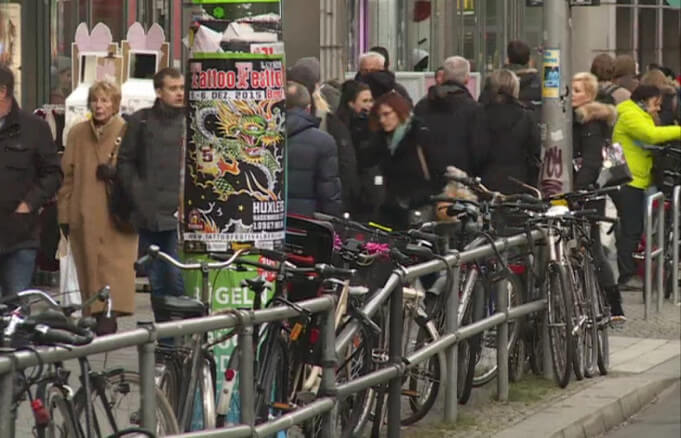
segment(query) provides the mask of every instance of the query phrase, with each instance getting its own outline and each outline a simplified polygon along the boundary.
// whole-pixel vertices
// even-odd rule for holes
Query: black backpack
[[[599,88],[595,101],[605,104],[614,105],[616,104],[613,94],[617,89],[622,88],[616,84],[611,84],[606,87],[599,87]]]

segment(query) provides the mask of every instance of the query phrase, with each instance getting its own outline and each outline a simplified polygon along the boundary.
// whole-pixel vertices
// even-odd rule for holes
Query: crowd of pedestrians
[[[398,229],[408,227],[418,211],[420,220],[433,219],[436,212],[429,197],[444,190],[444,171],[451,165],[480,178],[489,188],[510,194],[523,188],[508,181],[508,176],[537,187],[540,167],[541,78],[530,64],[530,48],[523,41],[512,41],[507,48],[507,66],[488,75],[479,100],[469,92],[470,61],[458,56],[448,57],[437,71],[435,83],[421,100],[414,102],[391,70],[387,50],[377,47],[359,57],[359,72],[352,81],[322,83],[319,60],[304,57],[288,69],[286,83],[288,212],[309,216],[316,211],[337,215],[348,213],[360,222],[373,220]],[[119,116],[120,88],[102,81],[91,86],[88,100],[93,118],[72,128],[61,164],[46,124],[19,109],[13,97],[14,78],[9,70],[0,66],[0,185],[0,288],[5,295],[29,287],[38,243],[37,217],[41,207],[58,193],[59,224],[64,235],[69,237],[84,298],[108,283],[112,288],[114,319],[104,317],[101,307],[93,307],[100,334],[116,331],[116,317],[134,313],[134,260],[140,250],[154,243],[170,255],[177,255],[177,213],[181,151],[185,128],[184,78],[173,68],[162,69],[153,79],[158,99],[152,108],[138,111],[127,122]],[[623,317],[618,290],[622,287],[636,287],[637,275],[632,255],[642,234],[644,197],[652,188],[652,157],[643,145],[680,141],[679,86],[668,79],[672,72],[654,65],[640,77],[632,57],[601,54],[594,58],[591,71],[575,74],[572,81],[574,176],[576,190],[594,186],[602,166],[602,148],[613,141],[621,144],[634,179],[613,197],[621,223],[617,244],[619,279],[607,263],[598,232],[592,233],[601,286],[606,290],[615,317]],[[153,294],[181,295],[185,289],[179,271],[157,261],[148,270]],[[115,220],[107,203],[112,175],[118,177],[130,204],[130,230]],[[592,206],[604,212],[604,202]]]

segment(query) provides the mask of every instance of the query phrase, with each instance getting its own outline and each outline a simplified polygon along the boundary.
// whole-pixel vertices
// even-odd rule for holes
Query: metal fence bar
[[[321,363],[323,368],[322,373],[320,389],[318,396],[323,397],[335,397],[337,393],[336,384],[336,374],[337,360],[335,350],[335,315],[336,311],[335,306],[325,313],[322,329],[322,334],[323,338]],[[322,436],[333,436],[336,423],[336,403],[323,417],[322,422]]]
[[[653,280],[652,275],[652,269],[653,259],[656,258],[658,265],[657,273],[658,277],[657,284],[659,294],[664,294],[660,287],[662,283],[664,256],[663,252],[664,240],[660,246],[660,241],[658,235],[658,247],[653,251],[653,233],[654,203],[658,202],[658,221],[661,222],[662,232],[658,226],[658,233],[663,236],[664,222],[664,196],[662,192],[657,192],[647,198],[646,202],[645,259],[644,312],[644,320],[648,319],[651,304]],[[662,309],[658,308],[658,312]]]
[[[242,424],[253,426],[255,423],[255,405],[254,382],[254,361],[253,326],[249,324],[242,327],[238,336],[239,360],[240,373],[239,380],[239,391],[241,404],[240,411],[240,420]]]
[[[403,288],[401,284],[392,293],[390,304],[389,345],[389,353],[390,361],[395,367],[399,367],[403,366],[402,346],[403,328]],[[401,404],[402,382],[401,376],[397,376],[390,381],[388,393],[388,423],[387,434],[389,438],[399,438],[401,425]]]
[[[658,202],[658,207],[657,249],[659,253],[657,260],[657,313],[661,313],[662,309],[664,297],[664,271],[665,259],[664,261],[665,253],[665,215],[664,198]]]
[[[502,323],[497,328],[496,337],[497,359],[497,397],[499,401],[508,401],[509,384],[508,361],[509,354],[508,349],[508,317],[506,317]],[[498,281],[496,291],[496,310],[505,314],[508,310],[509,305],[508,292],[508,286],[506,281]]]
[[[0,376],[0,388],[3,388],[0,392],[0,437],[14,437],[14,419],[12,418],[14,413],[12,404],[13,400],[15,373],[14,363],[10,360],[10,365],[9,370]]]
[[[153,333],[153,323],[140,323],[140,327],[146,327],[152,330],[151,336],[152,341],[138,346],[139,367],[141,384],[141,398],[142,426],[148,430],[156,430],[157,419],[156,416],[156,396],[155,373],[156,358],[155,357],[155,333]]]
[[[446,364],[447,368],[445,384],[445,398],[444,421],[452,425],[456,422],[458,414],[458,381],[457,377],[458,373],[457,365],[458,357],[458,348],[455,343],[446,350]],[[460,266],[456,266],[453,271],[454,279],[451,291],[449,291],[448,301],[446,306],[447,310],[446,317],[446,333],[457,333],[458,325],[459,292],[461,271]]]
[[[681,210],[681,186],[675,186],[673,192],[673,206],[672,210],[673,218],[673,234],[672,243],[673,247],[672,276],[673,304],[679,303],[679,251],[681,228],[680,220]]]
[[[297,424],[299,424],[330,411],[335,406],[335,400],[332,398],[322,398],[311,403],[300,409],[277,418],[270,422],[264,423],[255,427],[255,432],[254,436],[259,437],[265,437],[274,435],[280,431],[288,429]],[[333,435],[327,435],[332,437]]]

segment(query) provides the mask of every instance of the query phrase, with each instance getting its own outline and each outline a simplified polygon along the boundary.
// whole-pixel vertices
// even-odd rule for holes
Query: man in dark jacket
[[[443,166],[454,166],[466,172],[470,175],[477,175],[480,159],[480,154],[486,150],[486,131],[483,124],[484,115],[481,107],[472,96],[466,86],[470,76],[470,63],[464,58],[456,56],[448,58],[444,62],[444,80],[443,84],[431,87],[427,95],[416,105],[414,113],[424,121],[431,134],[433,161]]]
[[[60,186],[62,175],[56,146],[46,122],[20,109],[13,95],[15,83],[13,73],[6,66],[0,66],[0,186],[2,190],[0,197],[0,296],[5,296],[30,288],[39,241],[39,212],[45,203],[53,197]]]
[[[520,88],[518,100],[523,103],[526,107],[533,110],[535,120],[538,122],[541,120],[542,93],[542,81],[536,69],[529,67],[530,57],[530,47],[523,41],[516,40],[508,43],[507,50],[507,64],[504,68],[511,70],[518,76],[520,83]]]
[[[342,213],[341,192],[341,184],[338,171],[338,152],[332,137],[318,129],[319,120],[310,114],[311,98],[306,86],[293,82],[288,82],[286,91],[287,109],[287,148],[288,212],[307,216],[311,216],[315,211],[338,216]]]
[[[374,47],[380,51],[372,51],[362,54],[359,59],[359,70],[354,79],[368,84],[371,90],[374,100],[389,92],[394,90],[407,100],[412,107],[413,102],[406,89],[396,81],[395,74],[388,69],[389,63],[388,54],[387,50],[381,47]]]
[[[162,251],[177,258],[177,216],[180,186],[181,149],[185,131],[184,86],[184,79],[181,73],[173,68],[166,68],[159,71],[154,77],[157,100],[152,108],[143,109],[133,114],[128,123],[128,127],[120,148],[118,163],[118,173],[133,204],[132,221],[139,233],[140,239],[139,246],[144,252],[152,244],[159,246]],[[181,273],[178,269],[160,261],[154,261],[149,267],[147,272],[153,295],[170,295],[179,296],[184,294],[184,287]]]

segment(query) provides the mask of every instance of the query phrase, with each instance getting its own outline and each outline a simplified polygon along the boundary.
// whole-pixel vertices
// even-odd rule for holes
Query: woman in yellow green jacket
[[[660,109],[661,101],[661,92],[657,87],[649,85],[641,85],[632,94],[631,99],[623,102],[617,106],[618,118],[613,131],[613,142],[621,144],[626,159],[634,179],[612,198],[617,208],[621,226],[621,232],[617,243],[618,249],[619,281],[621,288],[637,289],[642,287],[641,280],[635,275],[637,270],[632,255],[636,249],[643,230],[645,190],[650,187],[652,179],[652,157],[650,152],[644,149],[644,145],[659,144],[681,139],[681,126],[656,126],[654,120]]]

